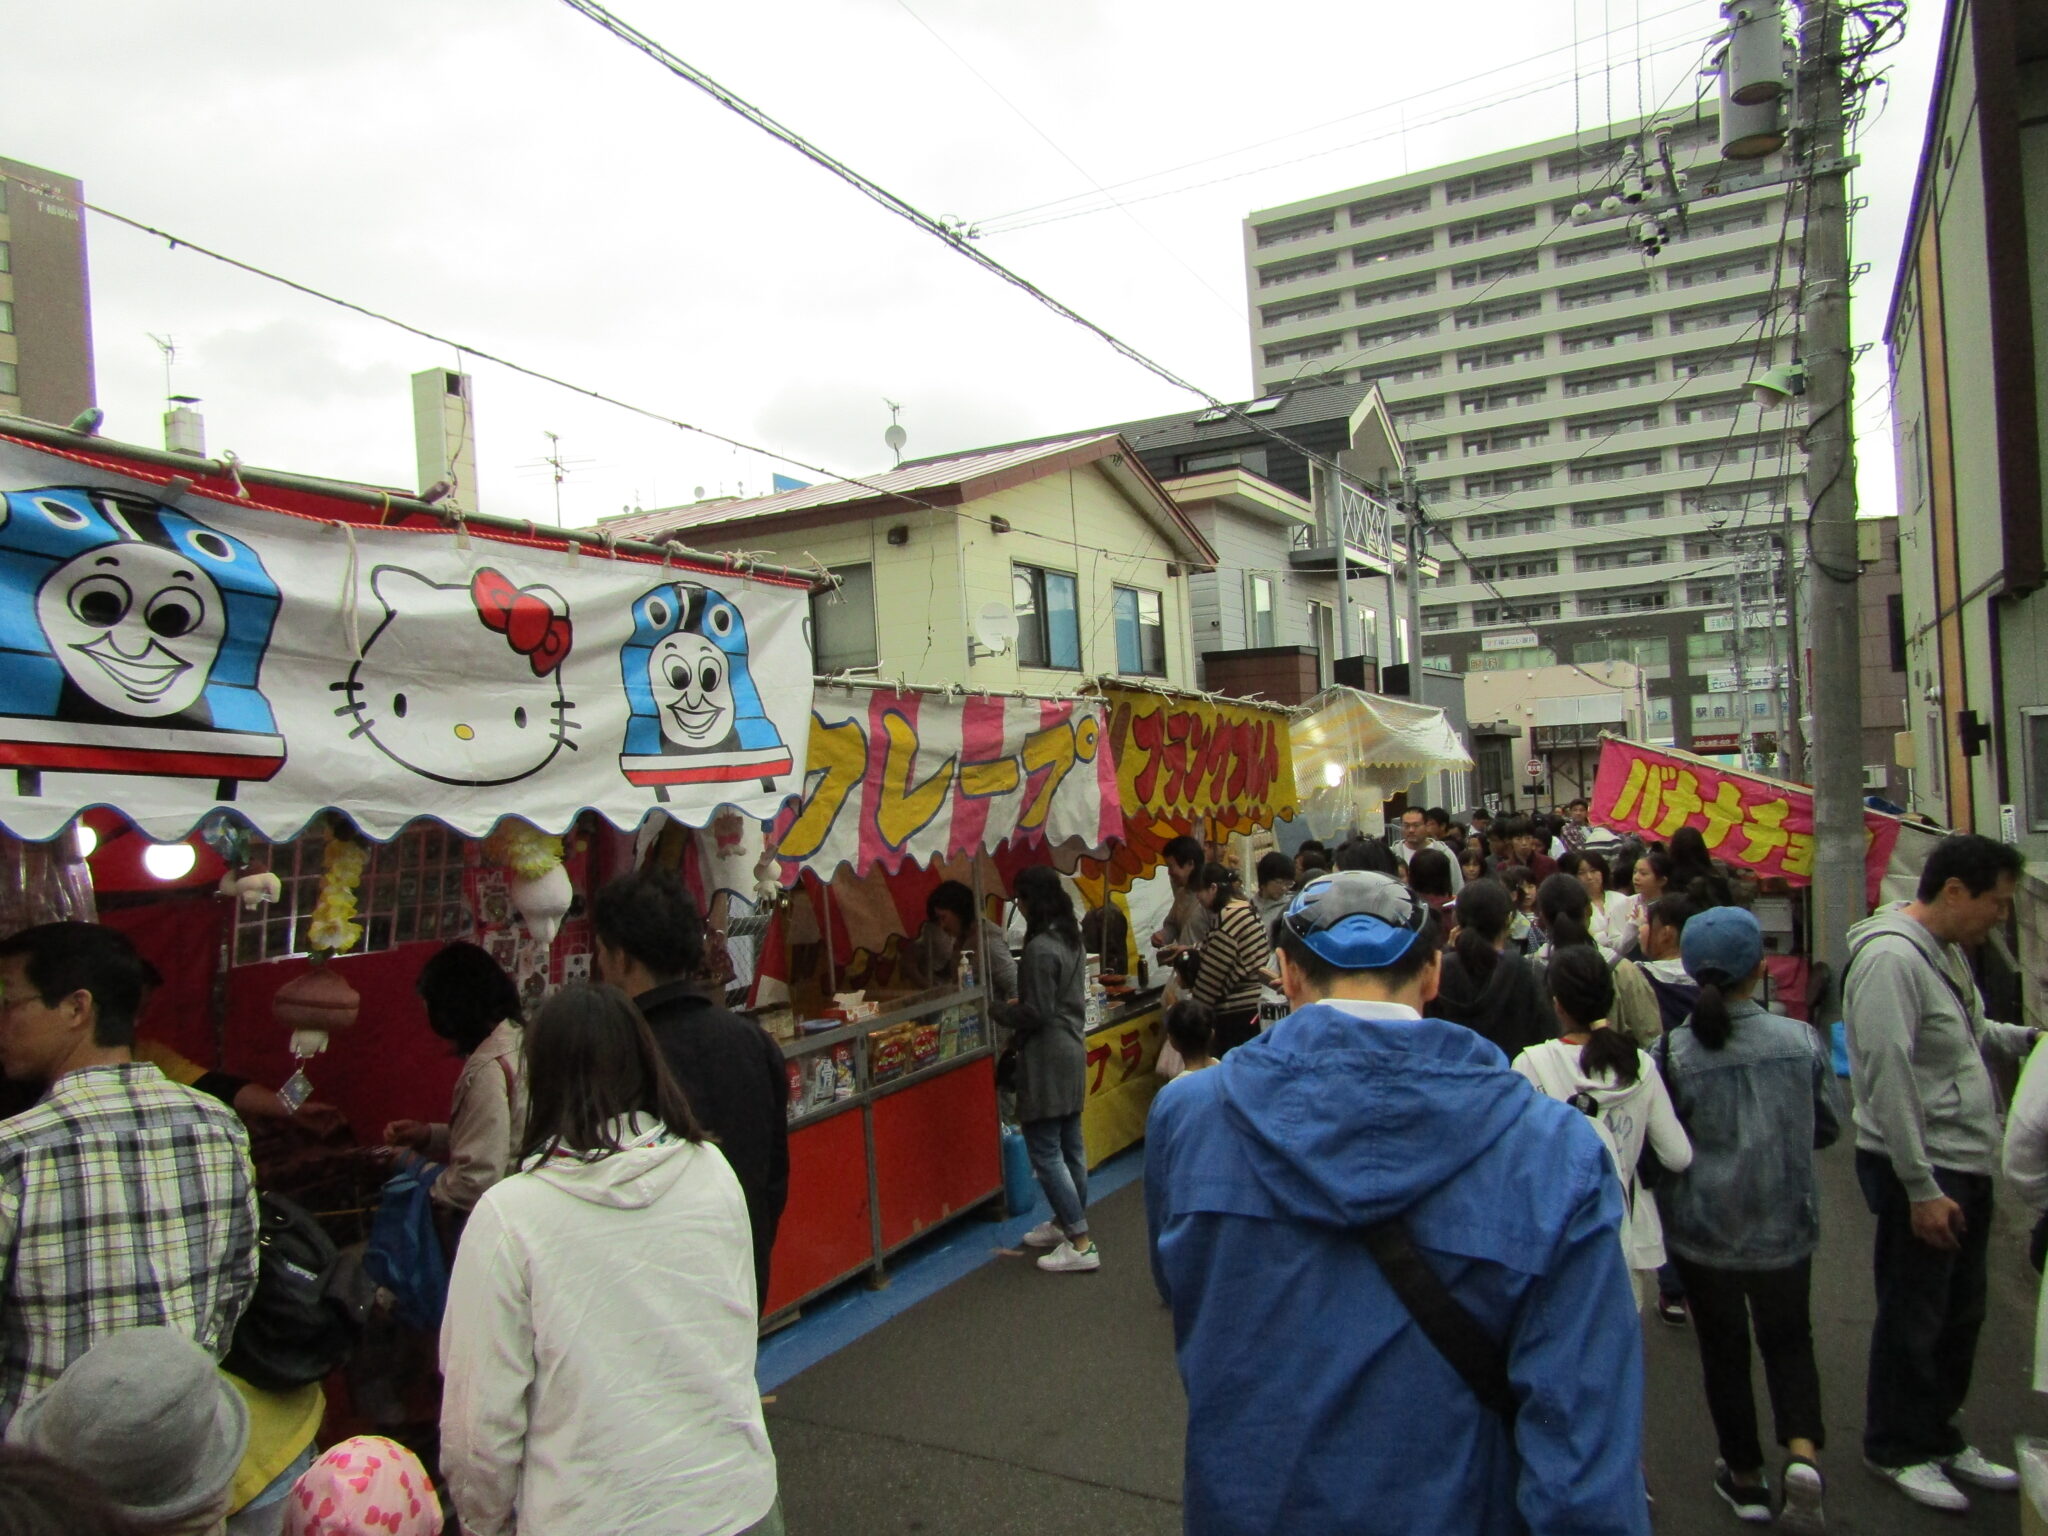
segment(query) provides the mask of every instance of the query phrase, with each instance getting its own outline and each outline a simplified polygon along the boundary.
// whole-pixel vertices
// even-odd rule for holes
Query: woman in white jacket
[[[2048,1220],[2048,1049],[2037,1048],[2029,1057],[2018,1084],[2007,1118],[2003,1149],[2006,1191],[2035,1213],[2037,1221]],[[2048,1282],[2043,1282],[2037,1303],[2033,1390],[2048,1393]]]
[[[1547,980],[1562,1034],[1559,1038],[1525,1049],[1511,1065],[1545,1095],[1578,1106],[1593,1119],[1612,1155],[1623,1188],[1626,1216],[1620,1234],[1632,1275],[1638,1312],[1655,1286],[1655,1274],[1666,1258],[1656,1201],[1639,1185],[1638,1166],[1646,1144],[1667,1170],[1680,1171],[1692,1162],[1692,1146],[1650,1057],[1625,1033],[1608,1025],[1616,994],[1606,957],[1591,944],[1574,944],[1556,950],[1548,961]]]
[[[740,1186],[724,1156],[703,1138],[641,1015],[615,987],[570,986],[551,999],[525,1033],[530,1105],[519,1172],[487,1191],[470,1220],[454,1269],[441,1339],[444,1387],[441,1463],[467,1536],[781,1536],[776,1470],[754,1377],[758,1323],[750,1223]]]

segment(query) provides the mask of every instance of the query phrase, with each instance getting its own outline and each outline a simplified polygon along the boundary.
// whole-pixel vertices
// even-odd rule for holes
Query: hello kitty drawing
[[[366,640],[346,679],[330,686],[347,700],[334,713],[354,721],[349,737],[365,737],[389,758],[424,778],[451,785],[492,786],[523,780],[552,762],[577,726],[566,717],[575,706],[563,695],[561,667],[571,650],[572,626],[565,598],[549,586],[518,587],[498,571],[485,567],[466,584],[438,584],[401,567],[379,566],[371,574],[370,587],[385,608],[385,617]]]

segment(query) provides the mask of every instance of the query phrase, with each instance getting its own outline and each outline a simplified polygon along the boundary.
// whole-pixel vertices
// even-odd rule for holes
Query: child
[[[381,1436],[358,1436],[333,1445],[300,1479],[286,1501],[283,1529],[287,1536],[435,1536],[442,1528],[442,1510],[433,1485],[413,1452]]]
[[[1214,1014],[1208,1006],[1192,999],[1186,999],[1175,1004],[1167,1013],[1164,1021],[1168,1042],[1180,1058],[1183,1072],[1192,1072],[1216,1065],[1216,1058],[1211,1054],[1214,1036]]]

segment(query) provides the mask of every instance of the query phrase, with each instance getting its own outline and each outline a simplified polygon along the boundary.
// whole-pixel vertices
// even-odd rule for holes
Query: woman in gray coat
[[[1053,869],[1039,866],[1019,872],[1015,894],[1026,924],[1026,938],[1018,970],[1019,1005],[1011,1020],[1015,1027],[1017,1119],[1054,1218],[1024,1234],[1025,1245],[1050,1250],[1037,1261],[1048,1272],[1084,1272],[1099,1269],[1099,1252],[1089,1233],[1086,1212],[1087,1167],[1080,1118],[1086,1095],[1085,993],[1086,958],[1072,903]]]

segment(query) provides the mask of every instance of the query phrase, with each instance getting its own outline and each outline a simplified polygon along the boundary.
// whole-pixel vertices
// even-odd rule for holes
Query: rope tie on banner
[[[609,528],[600,529],[600,535],[605,557],[609,560],[615,560],[617,556],[615,547],[616,539],[615,531]]]
[[[242,480],[240,456],[229,450],[222,453],[221,462],[238,498],[246,500],[251,499],[251,494]]]
[[[344,629],[348,642],[352,659],[362,656],[359,617],[358,577],[359,554],[354,525],[346,522],[335,525],[341,528],[347,544],[343,575],[342,608]]]
[[[458,508],[451,508],[449,515],[454,527],[454,548],[467,553],[470,547],[470,539],[467,529],[465,514]]]
[[[377,519],[377,526],[382,527],[387,526],[392,504],[388,491],[379,489],[380,504]]]

